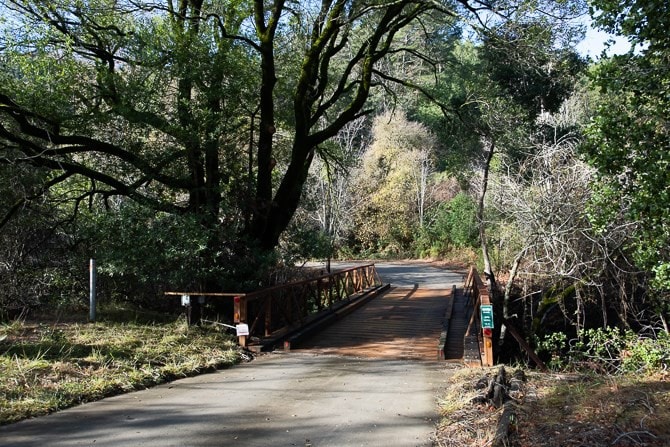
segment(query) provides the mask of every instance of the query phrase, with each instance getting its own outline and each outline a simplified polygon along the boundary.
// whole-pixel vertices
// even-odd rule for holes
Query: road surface
[[[422,289],[451,289],[452,285],[459,287],[463,286],[467,272],[461,271],[450,270],[439,268],[428,262],[416,261],[357,261],[347,262],[333,261],[331,264],[331,271],[339,270],[374,262],[376,269],[384,283],[390,283],[393,287],[408,288],[412,288],[416,285]],[[321,268],[325,269],[325,262],[312,262],[305,265],[314,268]]]

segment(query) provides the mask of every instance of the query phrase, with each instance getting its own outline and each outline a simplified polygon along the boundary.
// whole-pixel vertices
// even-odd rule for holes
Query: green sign
[[[489,305],[480,305],[480,311],[481,325],[482,329],[494,329],[493,306],[489,304]]]

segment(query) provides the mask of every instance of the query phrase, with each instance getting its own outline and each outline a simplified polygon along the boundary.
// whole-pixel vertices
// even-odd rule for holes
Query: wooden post
[[[272,331],[272,296],[273,295],[269,294],[266,299],[265,306],[265,336],[269,336]]]
[[[480,309],[482,305],[490,305],[491,303],[488,290],[482,281],[479,275],[474,267],[472,267],[469,276],[472,276],[472,282],[473,296],[476,297],[474,305],[474,312],[472,317],[478,319],[480,318]],[[490,329],[481,328],[481,344],[481,358],[483,366],[493,366],[494,364],[493,351],[492,330]]]
[[[235,296],[234,299],[234,323],[247,323],[247,302],[246,297],[242,296]],[[246,347],[247,343],[247,336],[243,335],[238,337],[238,342],[241,347]]]
[[[483,337],[483,362],[483,366],[489,366],[489,367],[494,365],[493,355],[492,340],[492,336],[487,336],[484,332]]]
[[[483,352],[483,365],[489,367],[494,365],[493,353],[492,329],[487,329],[483,328],[482,331],[483,344],[482,348]],[[490,304],[490,299],[487,291],[483,285],[484,289],[480,291],[481,297],[480,301],[480,305]]]

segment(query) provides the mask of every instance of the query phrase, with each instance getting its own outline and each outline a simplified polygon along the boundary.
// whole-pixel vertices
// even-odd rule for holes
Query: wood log
[[[510,395],[510,391],[521,395],[523,384],[526,380],[525,373],[521,370],[515,370],[510,378],[502,364],[493,378],[483,377],[477,382],[477,388],[483,388],[487,382],[488,384],[481,394],[472,399],[471,403],[478,404],[487,404],[492,405],[496,408],[503,408],[497,423],[493,441],[490,447],[505,447],[510,446],[509,435],[516,421],[516,404],[514,400]]]
[[[497,374],[494,379],[493,383],[494,383],[492,399],[493,406],[496,408],[500,408],[507,399],[506,373],[504,366],[501,366]]]
[[[515,420],[516,419],[515,406],[514,401],[509,400],[504,404],[502,413],[498,421],[492,447],[506,447],[510,445],[509,440],[510,428]]]
[[[504,323],[511,335],[515,338],[519,345],[529,356],[540,370],[544,372],[548,371],[548,369],[529,344],[525,340],[518,331],[512,324],[510,320],[506,320]]]

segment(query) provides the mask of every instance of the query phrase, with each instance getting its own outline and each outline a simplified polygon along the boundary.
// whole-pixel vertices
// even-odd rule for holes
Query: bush
[[[670,335],[663,331],[658,333],[640,334],[630,330],[624,331],[611,327],[606,328],[586,329],[579,332],[577,338],[569,341],[565,333],[558,332],[549,334],[542,339],[536,340],[536,348],[538,353],[544,353],[550,356],[548,366],[554,370],[569,369],[587,369],[610,373],[652,373],[659,370],[667,370],[670,366]]]
[[[428,224],[419,230],[415,237],[416,255],[434,257],[446,255],[452,250],[477,246],[478,240],[478,234],[476,222],[476,205],[472,198],[464,193],[460,193],[451,200],[440,204],[433,212]]]
[[[39,210],[26,209],[20,215],[5,225],[0,233],[0,321],[5,321],[47,306],[61,308],[81,305],[87,295],[87,262],[80,255],[76,242],[65,232],[62,225],[56,218],[50,219],[44,216]]]
[[[162,295],[165,290],[198,290],[202,288],[224,291],[230,290],[243,292],[258,286],[258,279],[262,273],[261,264],[266,261],[265,257],[254,254],[253,247],[236,237],[234,225],[220,224],[213,228],[204,226],[195,216],[186,215],[182,216],[152,211],[128,201],[120,206],[118,210],[91,214],[86,221],[82,220],[79,234],[87,235],[86,244],[97,259],[101,298],[116,302],[129,302],[142,307],[158,309],[167,302]]]

